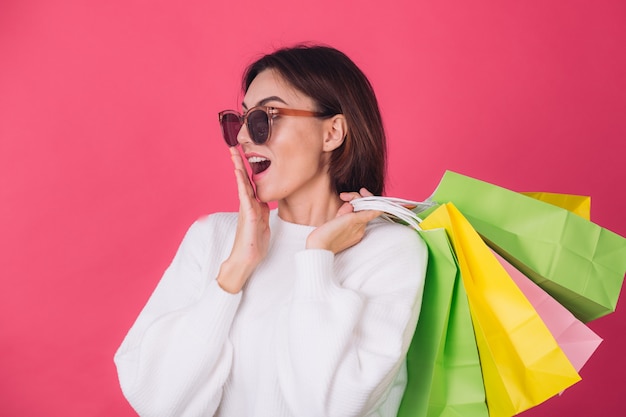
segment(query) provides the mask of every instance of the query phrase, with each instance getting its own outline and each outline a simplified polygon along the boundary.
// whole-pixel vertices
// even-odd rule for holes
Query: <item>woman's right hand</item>
[[[221,266],[217,279],[220,286],[226,291],[232,293],[238,293],[251,275],[254,270],[267,254],[270,236],[269,219],[269,207],[266,203],[258,202],[242,158],[236,147],[230,147],[230,153],[234,166],[240,204],[236,235],[231,253]]]
[[[306,243],[306,249],[323,249],[328,250],[336,254],[360,242],[364,235],[367,224],[372,220],[383,213],[379,211],[369,210],[365,210],[358,212],[354,212],[354,208],[350,202],[354,199],[373,195],[367,189],[361,188],[360,192],[344,192],[340,194],[340,199],[345,202],[339,209],[335,218],[320,226],[313,231],[308,237]]]

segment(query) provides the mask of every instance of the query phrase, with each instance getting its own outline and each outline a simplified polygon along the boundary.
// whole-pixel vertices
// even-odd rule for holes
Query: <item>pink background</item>
[[[67,1],[4,0],[0,2],[0,414],[4,416],[134,416],[120,392],[112,360],[113,354],[163,272],[191,221],[206,212],[237,209],[235,186],[227,151],[219,135],[216,113],[225,108],[239,108],[239,73],[258,53],[305,40],[327,43],[345,51],[369,76],[378,94],[390,140],[388,194],[423,199],[431,193],[446,168],[522,191],[550,191],[592,195],[592,220],[622,235],[626,235],[623,159],[626,133],[626,3],[621,0],[429,1],[209,1]],[[524,414],[528,416],[599,415],[626,415],[625,300],[615,313],[590,324],[605,340],[582,372],[583,381],[556,398]]]

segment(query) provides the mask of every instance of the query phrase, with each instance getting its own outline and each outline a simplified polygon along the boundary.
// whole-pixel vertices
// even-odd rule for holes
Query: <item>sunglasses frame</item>
[[[218,113],[218,117],[223,137],[229,147],[237,146],[237,144],[232,144],[228,141],[223,122],[224,116],[229,115],[235,115],[238,119],[240,124],[239,131],[245,124],[251,139],[255,144],[260,145],[264,144],[270,139],[271,135],[273,120],[275,116],[282,116],[319,117],[328,116],[328,113],[322,112],[294,109],[273,107],[269,106],[256,106],[249,109],[243,114],[240,113],[234,110],[225,110]],[[268,128],[267,138],[260,142],[256,140],[251,132],[255,131],[248,125],[248,116],[255,111],[261,111],[267,114]]]

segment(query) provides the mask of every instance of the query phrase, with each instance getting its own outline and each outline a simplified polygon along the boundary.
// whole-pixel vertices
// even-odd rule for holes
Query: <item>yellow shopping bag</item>
[[[540,192],[522,192],[522,194],[533,198],[568,210],[587,220],[590,220],[591,200],[590,196],[584,196],[567,194]]]
[[[419,225],[424,229],[446,228],[457,256],[463,282],[467,293],[482,369],[488,408],[491,417],[508,417],[528,409],[546,400],[580,380],[579,376],[535,310],[470,224],[452,203],[441,205]]]

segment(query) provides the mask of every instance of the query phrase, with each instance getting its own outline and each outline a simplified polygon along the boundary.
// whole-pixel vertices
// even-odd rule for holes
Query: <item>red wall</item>
[[[119,390],[112,355],[165,269],[190,222],[206,212],[237,209],[235,186],[227,150],[220,139],[216,113],[225,108],[239,108],[239,73],[259,53],[302,40],[322,41],[344,50],[365,70],[378,93],[390,139],[390,179],[388,194],[423,199],[429,195],[447,168],[518,190],[538,190],[592,195],[594,221],[626,236],[624,174],[626,123],[626,4],[622,1],[517,1],[487,0],[366,2],[327,0],[311,2],[275,1],[63,1],[3,0],[0,4],[0,415],[6,416],[133,416]],[[525,414],[529,416],[595,415],[601,403],[604,415],[625,415],[626,311],[624,299],[617,312],[590,324],[606,340],[582,372],[583,382]]]

